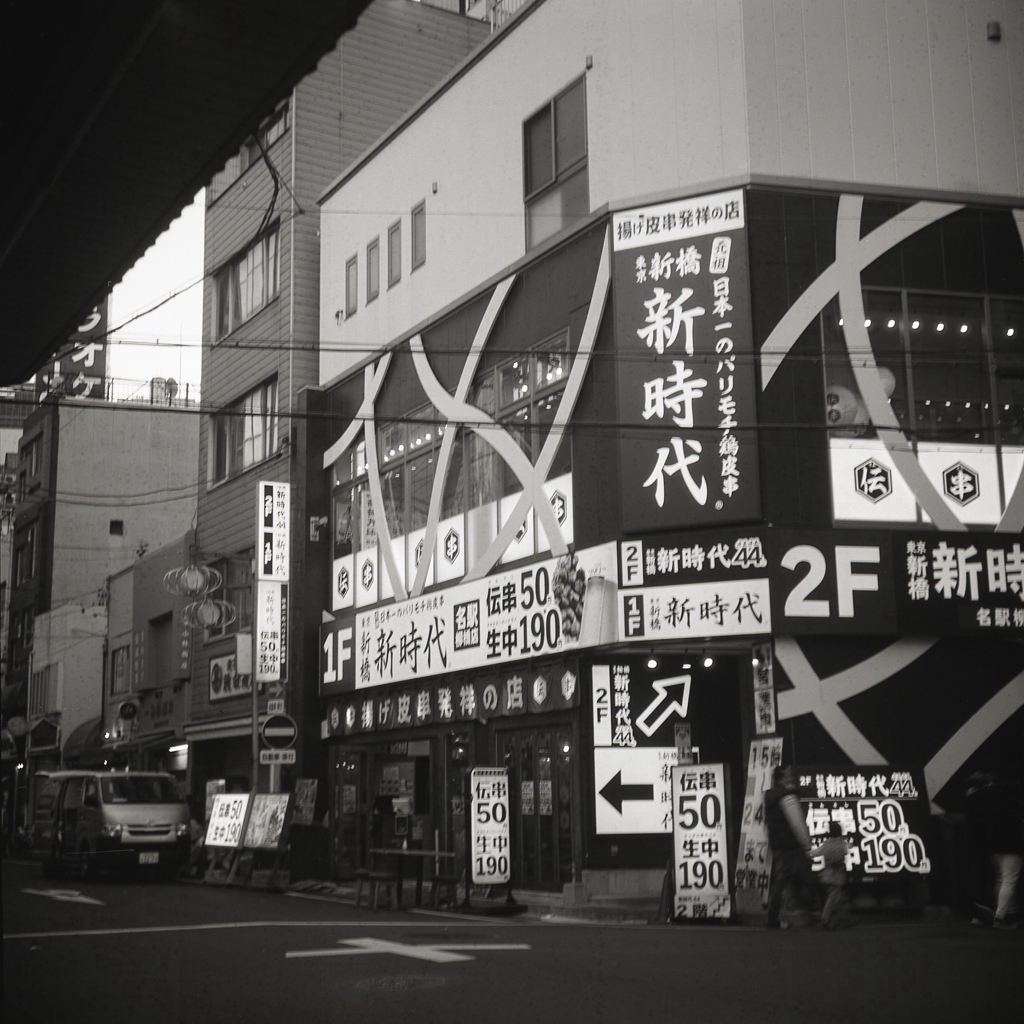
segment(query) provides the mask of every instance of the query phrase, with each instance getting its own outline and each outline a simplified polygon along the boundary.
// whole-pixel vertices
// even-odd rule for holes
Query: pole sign
[[[922,770],[904,766],[871,765],[867,766],[797,766],[799,799],[805,815],[812,842],[816,845],[828,838],[830,823],[839,822],[847,846],[846,867],[851,882],[863,882],[898,874],[904,877],[929,874],[931,866],[924,839],[928,826],[929,808]],[[819,857],[812,867],[819,871],[823,865]]]
[[[215,794],[213,801],[205,843],[209,846],[236,848],[242,845],[250,797],[249,793],[239,794]]]
[[[286,676],[288,584],[267,580],[259,580],[257,584],[256,633],[256,679],[258,683],[280,681]]]
[[[613,217],[613,276],[615,295],[618,398],[624,428],[620,448],[623,529],[627,532],[756,520],[760,514],[753,350],[745,230],[744,193],[739,189],[615,213]]]
[[[686,919],[728,919],[731,915],[726,814],[726,770],[723,764],[677,765],[671,768],[675,889],[674,915]]]
[[[279,582],[287,582],[289,578],[290,485],[286,483],[261,481],[258,485],[257,536],[258,545],[257,568],[257,580],[271,580]]]
[[[471,869],[472,883],[476,885],[495,885],[508,883],[510,879],[510,839],[508,771],[503,768],[473,768],[471,774]]]

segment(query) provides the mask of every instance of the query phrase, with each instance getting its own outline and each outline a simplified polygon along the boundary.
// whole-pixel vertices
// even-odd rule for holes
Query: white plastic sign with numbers
[[[218,794],[214,796],[205,844],[209,847],[241,847],[246,822],[250,793],[242,794]]]
[[[728,867],[728,842],[726,822],[726,791],[725,768],[723,764],[674,765],[671,769],[675,884],[674,912],[677,918],[698,920],[711,918],[728,919],[731,915],[730,883]]]
[[[503,768],[474,768],[471,773],[471,869],[472,883],[476,885],[493,885],[504,884],[510,881],[510,841],[508,772]]]

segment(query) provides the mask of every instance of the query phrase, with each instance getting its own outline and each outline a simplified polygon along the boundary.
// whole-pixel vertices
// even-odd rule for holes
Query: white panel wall
[[[587,77],[590,207],[691,188],[748,172],[894,186],[1021,194],[1024,177],[1024,2],[1010,0],[546,0],[494,46],[324,201],[321,210],[321,382],[326,384],[371,352],[407,331],[524,255],[521,123],[593,62]],[[413,273],[410,267],[410,210],[424,198],[427,206],[427,262]],[[390,290],[387,285],[387,227],[397,219],[402,221],[403,279]],[[375,235],[381,239],[381,291],[374,303],[365,304],[366,245]],[[353,254],[359,261],[359,310],[345,319],[344,266]],[[984,30],[989,19],[1002,22],[1002,42],[988,42]]]

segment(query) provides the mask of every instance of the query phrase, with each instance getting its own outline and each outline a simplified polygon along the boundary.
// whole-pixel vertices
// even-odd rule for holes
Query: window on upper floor
[[[358,276],[358,268],[357,257],[353,256],[347,261],[345,274],[346,282],[346,290],[345,307],[346,317],[352,316],[357,310]]]
[[[231,557],[212,564],[220,572],[223,582],[221,587],[211,593],[210,597],[215,600],[225,600],[234,607],[236,614],[233,622],[207,629],[205,637],[209,640],[250,631],[252,627],[253,569],[255,550],[251,548]]]
[[[251,391],[235,402],[211,417],[211,454],[210,476],[212,483],[220,482],[261,462],[275,454],[278,447],[277,379],[271,379]]]
[[[581,78],[553,98],[524,123],[523,135],[527,249],[531,249],[574,221],[590,214],[589,193],[585,78]]]
[[[277,296],[279,284],[278,228],[276,224],[271,230],[265,233],[244,251],[215,274],[215,336],[218,341],[230,334]]]
[[[29,714],[33,716],[44,715],[59,710],[57,689],[59,676],[58,665],[53,664],[34,670],[31,674],[29,690]]]
[[[268,150],[288,129],[290,125],[290,106],[288,100],[284,100],[276,109],[274,113],[261,124],[258,135],[264,149]],[[242,149],[241,154],[240,171],[244,171],[263,157],[255,136],[247,140]]]
[[[388,284],[390,288],[400,281],[402,269],[401,260],[401,223],[399,220],[389,227],[388,232]]]
[[[127,693],[129,689],[129,671],[130,645],[125,645],[112,651],[111,656],[110,681],[110,692],[112,696]]]
[[[414,270],[423,265],[426,259],[426,215],[425,200],[413,207],[411,214],[411,269]]]
[[[366,261],[366,299],[367,303],[377,298],[379,294],[380,270],[380,244],[379,237],[372,240],[367,246]]]

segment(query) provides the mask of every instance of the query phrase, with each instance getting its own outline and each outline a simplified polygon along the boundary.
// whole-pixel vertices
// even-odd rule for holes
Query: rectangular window
[[[388,284],[390,288],[401,280],[401,221],[392,225],[388,230]]]
[[[379,236],[368,244],[366,258],[366,282],[367,292],[366,299],[368,303],[379,296],[380,252]]]
[[[411,218],[411,240],[412,244],[411,261],[411,269],[414,270],[425,263],[426,257],[426,221],[425,200],[412,209]]]
[[[230,558],[214,563],[214,567],[220,572],[224,582],[221,587],[210,593],[213,600],[226,600],[233,608],[236,614],[233,621],[207,629],[207,639],[215,639],[221,637],[250,631],[252,626],[252,564],[254,556],[254,549],[249,549]]]
[[[277,452],[277,384],[275,379],[261,385],[211,418],[211,475],[213,482],[218,482],[261,462]]]
[[[277,296],[279,284],[278,230],[276,226],[254,243],[243,253],[218,272],[215,277],[215,334],[217,340],[223,339]]]
[[[565,227],[589,214],[589,192],[585,79],[581,78],[555,97],[524,123],[523,139],[524,155],[524,198],[526,210],[527,248],[532,248]]]
[[[357,256],[353,256],[346,262],[346,317],[352,316],[357,310],[358,272]]]
[[[36,544],[36,528],[31,526],[27,532],[26,549],[26,563],[27,579],[34,577],[37,569],[36,558],[37,545]]]
[[[55,665],[48,665],[40,669],[32,672],[30,683],[29,713],[34,716],[46,714],[56,710],[56,693],[57,673]]]
[[[129,689],[129,674],[130,646],[126,645],[113,651],[111,655],[110,690],[112,696],[127,693]]]

